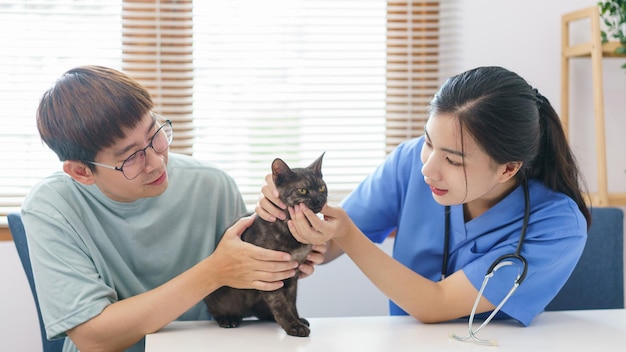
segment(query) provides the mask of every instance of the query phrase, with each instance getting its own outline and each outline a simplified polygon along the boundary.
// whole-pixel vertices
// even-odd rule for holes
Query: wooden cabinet
[[[626,193],[613,193],[609,191],[608,186],[606,151],[605,122],[603,80],[603,57],[626,57],[626,55],[615,54],[615,50],[620,44],[616,42],[602,43],[599,10],[598,5],[562,15],[562,22],[561,93],[561,118],[566,135],[569,135],[570,81],[570,59],[577,57],[591,57],[591,70],[593,90],[593,103],[595,138],[595,145],[597,161],[597,192],[590,194],[591,202],[593,206],[626,205]],[[591,40],[588,42],[574,45],[570,45],[570,23],[583,20],[590,20]]]

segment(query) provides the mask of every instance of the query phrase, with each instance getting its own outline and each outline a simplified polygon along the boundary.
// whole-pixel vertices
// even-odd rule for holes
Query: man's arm
[[[141,294],[114,303],[105,308],[99,315],[67,332],[80,351],[117,351],[130,347],[147,334],[157,331],[181,315],[219,287],[226,286],[264,290],[276,290],[283,285],[282,280],[294,276],[297,262],[292,261],[288,253],[269,250],[244,242],[240,238],[241,234],[253,222],[253,216],[239,221],[228,230],[213,254],[181,274],[161,286]]]

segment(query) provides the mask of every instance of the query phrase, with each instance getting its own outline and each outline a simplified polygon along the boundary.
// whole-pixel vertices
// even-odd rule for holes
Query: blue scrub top
[[[342,202],[342,206],[361,230],[374,242],[381,243],[393,230],[397,229],[393,254],[394,258],[417,273],[433,281],[441,280],[443,255],[445,218],[443,206],[434,201],[430,188],[424,181],[420,154],[424,139],[420,137],[406,142],[397,147],[379,167],[369,176]],[[496,318],[512,318],[526,326],[539,314],[558,292],[572,272],[582,253],[587,235],[586,220],[575,202],[566,195],[552,191],[537,180],[529,180],[530,216],[526,238],[522,247],[522,254],[528,262],[528,270],[526,278],[517,290],[505,304]],[[465,223],[462,205],[451,206],[448,275],[462,269],[476,289],[480,289],[487,270],[498,257],[515,252],[521,232],[524,210],[524,188],[520,186],[493,207],[478,217]],[[483,295],[496,306],[511,288],[517,275],[521,270],[521,266],[509,266],[501,269],[490,279]],[[408,314],[394,303],[390,302],[391,315]]]

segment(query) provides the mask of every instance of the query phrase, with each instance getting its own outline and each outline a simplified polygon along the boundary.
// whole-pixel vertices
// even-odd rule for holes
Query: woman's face
[[[467,204],[467,208],[474,207],[483,211],[489,208],[495,204],[511,191],[515,184],[514,176],[518,169],[517,164],[513,163],[498,165],[487,155],[470,135],[464,131],[461,139],[461,131],[458,119],[451,115],[431,115],[425,127],[425,141],[421,153],[421,158],[423,165],[422,172],[425,182],[430,186],[434,200],[443,205]]]

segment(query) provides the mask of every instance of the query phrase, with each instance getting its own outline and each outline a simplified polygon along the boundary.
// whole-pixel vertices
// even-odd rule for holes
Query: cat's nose
[[[322,208],[324,204],[322,201],[318,200],[312,200],[310,203],[309,208],[316,213],[320,211],[321,211]]]

